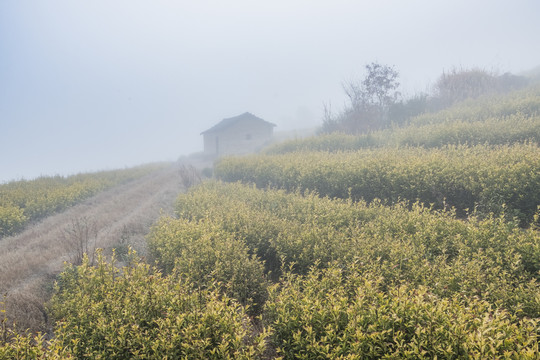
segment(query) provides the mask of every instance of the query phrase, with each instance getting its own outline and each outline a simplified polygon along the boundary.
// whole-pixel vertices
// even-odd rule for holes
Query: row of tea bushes
[[[42,218],[65,209],[105,189],[143,176],[164,166],[163,164],[153,164],[133,168],[75,175],[67,177],[58,176],[50,177],[42,177],[32,180],[22,180],[9,182],[0,185],[0,237],[12,235],[21,230],[28,222]]]
[[[507,212],[510,217],[518,216],[524,225],[531,221],[540,203],[540,147],[535,144],[516,144],[503,146],[450,146],[437,149],[409,148],[386,148],[333,153],[323,152],[302,152],[279,155],[257,155],[240,158],[224,158],[215,166],[215,175],[220,179],[230,182],[239,181],[256,184],[258,188],[273,187],[289,190],[315,191],[321,195],[336,198],[371,201],[377,198],[391,204],[403,199],[431,204],[436,208],[455,207],[460,217],[475,210],[483,214]]]
[[[446,358],[451,359],[536,359],[540,354],[539,347],[538,320],[517,317],[476,297],[466,300],[457,296],[442,299],[423,286],[415,287],[406,284],[385,285],[381,276],[360,270],[357,263],[343,270],[338,264],[325,269],[313,269],[304,276],[286,273],[279,284],[271,286],[262,318],[254,321],[247,316],[242,306],[213,289],[192,291],[193,286],[171,275],[163,276],[153,268],[135,261],[120,271],[99,257],[97,266],[91,268],[87,260],[78,268],[68,267],[62,274],[50,307],[56,319],[55,337],[47,342],[40,335],[35,338],[16,335],[9,341],[0,345],[0,359],[64,359],[73,358],[118,359],[267,359],[274,358],[293,359],[336,358],[359,359],[403,358],[418,359]]]
[[[501,118],[489,118],[482,121],[473,122],[458,120],[440,124],[439,123],[419,126],[413,125],[400,129],[396,129],[391,136],[391,143],[400,146],[420,146],[428,148],[462,144],[473,145],[483,144],[496,145],[500,145],[531,142],[540,145],[540,115],[528,116],[520,113]]]
[[[527,115],[519,113],[499,118],[489,118],[473,122],[459,119],[447,122],[429,124],[416,124],[400,128],[388,129],[367,134],[351,135],[337,133],[301,139],[288,140],[265,149],[264,153],[268,155],[275,155],[301,151],[324,151],[329,152],[350,151],[388,146],[402,147],[407,146],[419,146],[427,148],[442,147],[449,145],[480,145],[484,144],[495,145],[500,145],[530,142],[540,144],[540,115]]]
[[[324,270],[315,269],[305,276],[287,275],[281,284],[271,288],[265,311],[265,321],[271,329],[271,340],[280,356],[285,359],[473,359],[536,359],[540,354],[538,346],[538,321],[531,319],[519,319],[505,311],[495,308],[487,302],[475,297],[465,301],[458,296],[441,299],[424,286],[417,287],[406,284],[383,285],[382,277],[374,273],[359,271],[353,265],[343,270],[338,265]]]
[[[346,267],[355,262],[363,264],[363,269],[382,275],[387,285],[401,281],[429,287],[432,292],[444,298],[459,294],[468,297],[478,296],[496,306],[503,307],[518,316],[539,317],[540,313],[539,285],[537,281],[540,274],[540,234],[534,229],[521,229],[501,218],[457,220],[451,212],[436,212],[418,204],[408,205],[403,203],[388,207],[376,202],[370,204],[321,198],[313,194],[291,194],[276,190],[261,190],[245,185],[208,182],[179,196],[177,206],[179,219],[166,219],[156,225],[149,239],[150,250],[168,274],[177,266],[179,272],[192,274],[199,283],[208,283],[217,279],[222,282],[232,281],[227,288],[236,290],[227,293],[243,303],[259,304],[265,299],[266,279],[261,274],[261,268],[270,280],[277,281],[284,268],[292,267],[295,273],[306,274],[314,263],[323,268],[336,261]],[[250,303],[245,299],[257,299]]]
[[[540,234],[535,229],[521,229],[501,218],[458,220],[452,212],[434,211],[419,204],[397,204],[393,206],[320,197],[312,193],[288,193],[282,190],[264,190],[236,183],[205,182],[180,195],[176,203],[177,218],[164,218],[153,227],[148,243],[161,271],[137,261],[132,253],[127,266],[119,270],[99,256],[97,266],[91,266],[87,258],[80,267],[68,266],[59,278],[49,309],[52,317],[56,319],[55,337],[48,346],[48,353],[77,358],[251,358],[255,359],[340,358],[376,359],[383,358],[537,358],[540,314]],[[0,347],[0,352],[11,354],[30,344],[26,337],[16,337]]]
[[[467,100],[436,113],[427,113],[416,117],[411,120],[412,125],[420,125],[440,123],[450,123],[456,121],[464,121],[471,122],[482,121],[492,118],[505,118],[509,116],[521,114],[527,116],[533,116],[540,115],[540,86],[536,85],[531,87],[505,94],[490,95],[480,98]]]
[[[262,153],[266,155],[278,155],[296,152],[304,152],[317,151],[330,152],[351,151],[369,148],[374,148],[379,147],[387,143],[391,135],[391,131],[387,130],[383,130],[372,133],[366,134],[353,135],[341,133],[334,133],[315,136],[305,138],[288,140],[275,144],[263,149]]]
[[[396,358],[535,358],[538,354],[538,323],[540,304],[538,279],[540,267],[540,238],[537,231],[520,229],[500,218],[457,220],[450,212],[435,212],[416,203],[410,211],[404,203],[389,207],[379,204],[322,198],[311,193],[289,193],[278,190],[261,190],[246,185],[208,182],[179,196],[177,203],[178,220],[168,218],[157,224],[149,240],[155,257],[167,273],[198,273],[196,263],[203,263],[204,273],[213,275],[198,284],[206,287],[225,282],[225,291],[247,283],[264,285],[254,295],[267,291],[261,311],[262,320],[269,334],[270,353],[287,358],[333,358],[342,357],[373,359],[389,356]],[[239,240],[247,246],[234,256],[223,249],[229,244],[231,249],[239,248]],[[248,279],[240,275],[243,262],[245,266],[244,273],[259,274]],[[266,277],[260,275],[261,265],[253,267],[264,262]],[[244,296],[254,290],[245,288]]]

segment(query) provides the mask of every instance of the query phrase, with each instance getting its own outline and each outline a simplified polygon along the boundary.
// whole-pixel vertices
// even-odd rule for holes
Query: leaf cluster
[[[137,260],[134,253],[130,253],[131,260],[128,265],[120,269],[114,265],[114,256],[108,264],[98,253],[97,266],[91,266],[87,257],[79,267],[68,266],[60,276],[55,293],[49,305],[50,310],[56,321],[54,346],[58,347],[74,358],[126,359],[131,358],[172,359],[223,359],[227,358],[250,359],[260,353],[266,334],[254,335],[243,307],[214,288],[196,289],[186,280],[171,276],[164,276],[156,269]]]

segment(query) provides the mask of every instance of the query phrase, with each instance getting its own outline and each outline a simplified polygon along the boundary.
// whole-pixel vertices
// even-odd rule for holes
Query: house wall
[[[267,142],[271,139],[273,131],[273,126],[254,122],[240,120],[230,126],[220,131],[208,133],[204,134],[204,150],[207,154],[216,156],[231,155],[238,155],[250,153],[257,151]]]

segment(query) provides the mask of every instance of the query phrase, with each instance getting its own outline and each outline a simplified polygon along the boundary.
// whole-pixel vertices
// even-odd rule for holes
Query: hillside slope
[[[96,247],[110,251],[113,247],[123,251],[130,245],[144,256],[146,249],[145,235],[154,221],[163,213],[171,213],[174,199],[182,189],[176,166],[152,173],[142,178],[103,192],[61,213],[49,217],[15,236],[0,240],[0,274],[0,293],[6,296],[6,307],[11,321],[15,321],[20,329],[44,330],[46,319],[43,303],[48,297],[56,275],[63,269],[64,262],[77,262],[81,251],[81,245],[91,251]]]

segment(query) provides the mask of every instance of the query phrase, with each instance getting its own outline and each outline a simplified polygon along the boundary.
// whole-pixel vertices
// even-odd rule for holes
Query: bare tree
[[[86,217],[72,219],[71,224],[64,229],[63,236],[64,243],[72,250],[72,263],[76,265],[80,265],[86,253],[91,259],[92,264],[96,247],[96,242],[98,234],[98,230],[97,223]]]
[[[179,174],[181,179],[182,184],[186,190],[195,185],[196,185],[202,181],[202,177],[197,168],[190,164],[191,165],[180,164]]]

